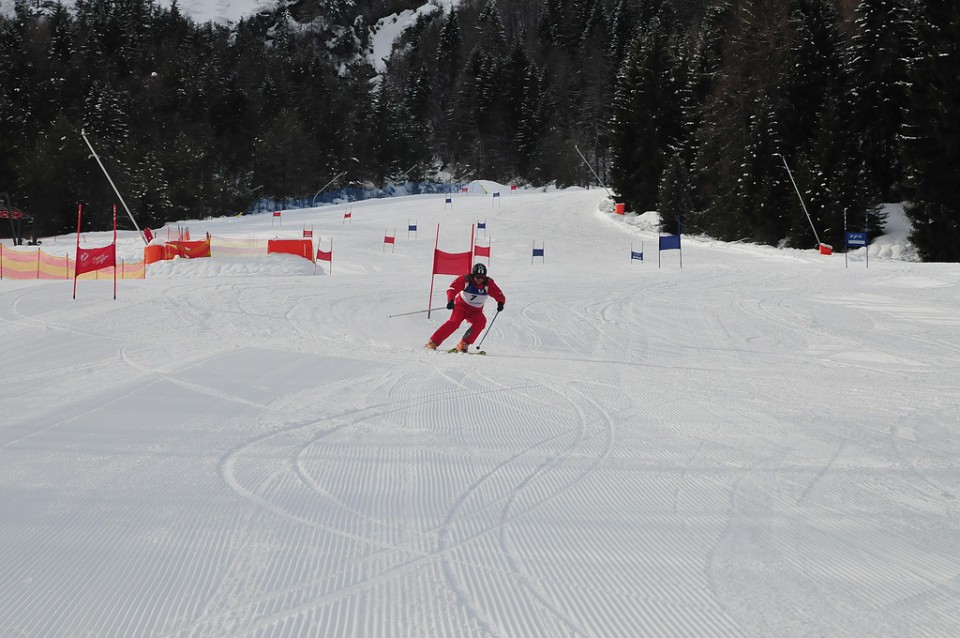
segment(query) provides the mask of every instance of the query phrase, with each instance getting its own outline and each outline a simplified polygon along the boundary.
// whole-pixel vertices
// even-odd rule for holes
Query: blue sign
[[[638,260],[643,261],[643,252],[631,251],[631,260]]]
[[[662,250],[681,249],[681,235],[667,235],[659,237],[659,250],[664,251]]]
[[[867,246],[868,242],[867,233],[863,232],[846,232],[846,242],[848,246]]]

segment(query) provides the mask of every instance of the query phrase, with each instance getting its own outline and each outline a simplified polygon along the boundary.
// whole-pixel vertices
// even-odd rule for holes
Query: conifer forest
[[[83,203],[93,228],[106,229],[116,197],[79,133],[84,131],[142,226],[158,227],[169,221],[240,213],[261,198],[309,198],[331,181],[376,189],[398,182],[443,182],[460,175],[521,185],[604,186],[631,212],[660,211],[663,232],[701,233],[718,239],[803,248],[816,245],[798,190],[825,243],[842,245],[844,229],[881,231],[880,202],[904,202],[913,228],[911,238],[923,260],[960,262],[960,3],[955,0],[464,0],[421,11],[415,25],[403,32],[382,68],[370,63],[371,29],[381,18],[428,4],[425,0],[285,0],[233,24],[197,23],[172,4],[147,0],[19,0],[0,17],[0,192],[33,217],[40,236],[75,231],[77,203]]]

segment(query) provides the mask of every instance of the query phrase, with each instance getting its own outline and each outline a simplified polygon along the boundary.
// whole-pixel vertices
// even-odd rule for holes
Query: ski
[[[447,353],[455,353],[475,355],[486,355],[487,353],[482,350],[470,352],[471,351],[460,353],[455,346],[454,348],[446,350]]]

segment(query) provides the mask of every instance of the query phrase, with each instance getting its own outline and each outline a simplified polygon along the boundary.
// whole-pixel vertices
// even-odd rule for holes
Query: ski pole
[[[441,307],[433,308],[428,309],[396,314],[387,316],[391,318],[397,317],[424,313],[446,309],[446,305]]]
[[[476,345],[478,351],[482,343],[492,327],[493,324],[500,313],[499,309],[491,321],[484,334],[481,338],[479,343]]]

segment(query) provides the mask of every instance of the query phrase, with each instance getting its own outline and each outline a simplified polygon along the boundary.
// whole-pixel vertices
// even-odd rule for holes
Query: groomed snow
[[[0,562],[0,637],[228,637],[716,636],[949,637],[960,629],[960,265],[910,262],[901,237],[878,238],[866,269],[863,250],[831,256],[683,237],[683,253],[666,252],[658,269],[655,232],[648,216],[617,218],[602,190],[504,192],[497,206],[488,182],[446,208],[440,196],[415,196],[285,212],[279,227],[271,215],[185,222],[193,236],[298,237],[305,223],[335,249],[332,270],[292,256],[170,262],[151,266],[146,281],[120,281],[117,301],[110,281],[81,281],[74,301],[71,282],[0,282]],[[426,308],[437,222],[442,250],[467,250],[471,225],[485,220],[492,243],[490,271],[509,299],[483,342],[487,357],[428,352],[420,347],[449,312],[387,317]],[[131,233],[122,234],[120,253],[135,258],[143,248]],[[44,241],[44,250],[71,252],[71,237]],[[449,276],[439,276],[432,305],[441,306]],[[642,243],[646,261],[628,259]],[[382,239],[396,230],[395,253]],[[545,252],[531,264],[533,242]]]

